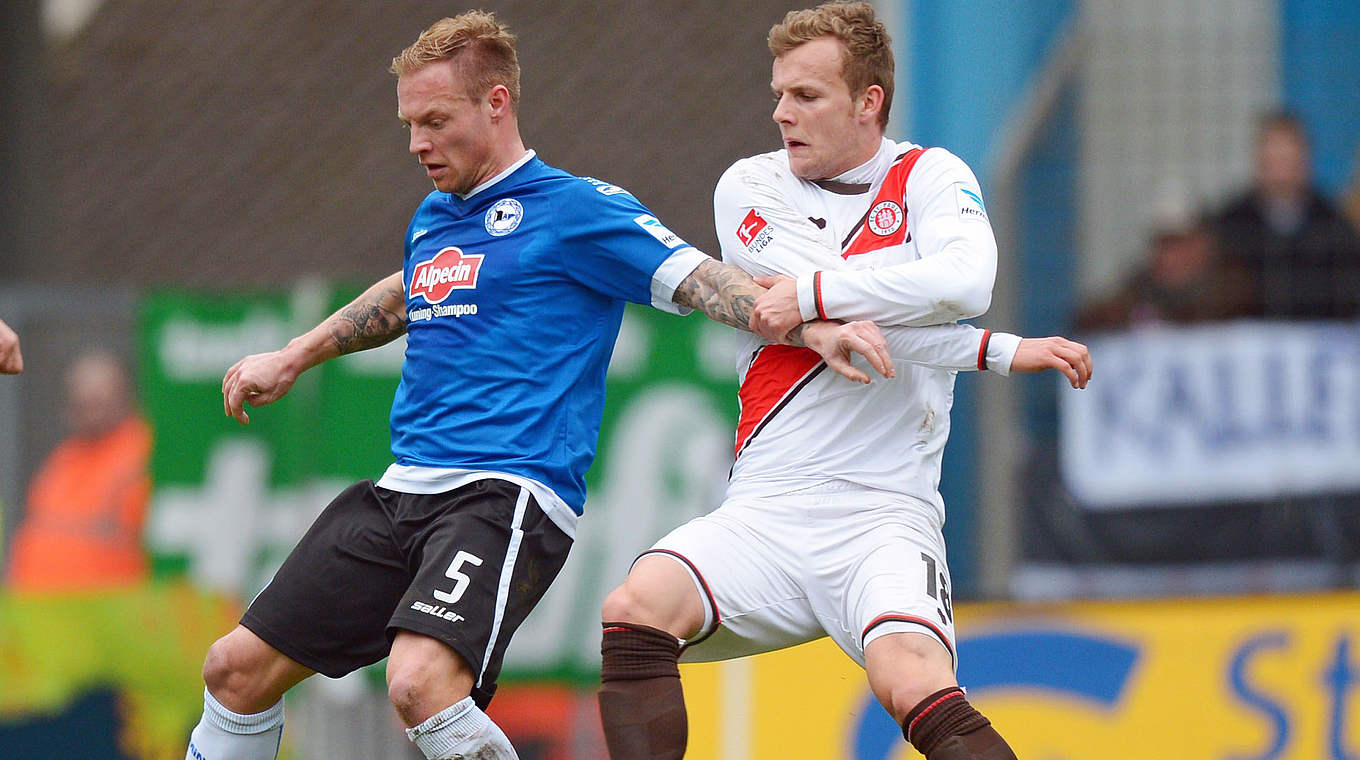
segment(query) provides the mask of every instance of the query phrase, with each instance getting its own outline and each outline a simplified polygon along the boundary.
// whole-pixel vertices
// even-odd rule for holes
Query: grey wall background
[[[374,280],[400,265],[400,233],[429,184],[406,151],[405,135],[395,117],[395,78],[386,71],[390,59],[439,16],[457,14],[465,6],[410,2],[323,1],[238,3],[107,0],[74,36],[36,51],[31,43],[15,62],[25,75],[9,87],[33,95],[6,140],[17,152],[13,242],[0,249],[0,268],[7,281],[114,283],[138,286],[176,284],[215,288],[279,284],[303,275]],[[589,3],[484,2],[519,34],[523,82],[521,123],[526,142],[551,164],[626,186],[691,243],[712,250],[711,189],[721,171],[737,157],[778,147],[778,134],[769,118],[767,29],[796,3],[657,0]],[[37,25],[31,2],[12,9],[16,24]]]

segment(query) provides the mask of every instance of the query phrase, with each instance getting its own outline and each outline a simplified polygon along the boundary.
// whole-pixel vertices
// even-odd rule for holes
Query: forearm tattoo
[[[678,286],[672,299],[675,303],[699,310],[716,321],[744,331],[750,331],[749,322],[754,303],[763,289],[756,285],[749,274],[739,268],[713,260],[703,262]],[[804,346],[802,336],[804,325],[799,325],[789,332],[787,338],[793,345]]]
[[[392,309],[398,305],[404,303],[404,294],[400,289],[382,288],[373,288],[335,314],[330,321],[330,338],[341,355],[386,344],[405,331],[405,319]]]
[[[749,320],[756,296],[761,292],[748,274],[740,269],[714,261],[704,261],[677,288],[673,297],[675,303],[699,310],[714,320],[742,330],[749,331]]]

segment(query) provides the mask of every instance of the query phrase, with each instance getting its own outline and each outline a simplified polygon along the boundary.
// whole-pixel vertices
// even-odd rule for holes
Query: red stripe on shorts
[[[872,620],[864,629],[861,635],[861,642],[872,629],[883,623],[896,621],[917,624],[927,628],[935,634],[953,658],[955,653],[948,639],[942,629],[928,619],[899,613],[886,613]]]

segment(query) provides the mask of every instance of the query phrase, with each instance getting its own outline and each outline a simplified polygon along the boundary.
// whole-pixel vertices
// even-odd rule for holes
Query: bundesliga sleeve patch
[[[748,250],[753,253],[759,253],[769,244],[773,236],[773,228],[769,227],[767,222],[755,209],[751,209],[738,226],[736,233],[737,237]]]
[[[662,224],[656,217],[649,215],[639,215],[633,221],[646,232],[668,248],[673,249],[685,245],[685,241]]]
[[[750,246],[757,236],[766,226],[766,221],[757,213],[755,209],[751,209],[740,224],[737,230],[737,236],[745,246]]]
[[[983,201],[979,193],[959,183],[956,187],[956,199],[959,217],[963,219],[975,219],[987,221],[988,217]]]

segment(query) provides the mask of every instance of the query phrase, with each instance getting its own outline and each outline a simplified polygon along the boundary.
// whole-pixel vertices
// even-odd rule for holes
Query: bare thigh
[[[647,554],[640,558],[630,570],[623,583],[608,595],[602,609],[602,620],[607,623],[634,623],[667,631],[679,638],[688,639],[698,633],[705,620],[704,602],[689,573],[679,561],[669,556],[658,554]]]

